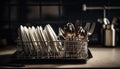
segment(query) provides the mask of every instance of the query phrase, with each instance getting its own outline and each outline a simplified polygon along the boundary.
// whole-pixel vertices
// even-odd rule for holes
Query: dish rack
[[[83,40],[70,41],[66,40],[50,41],[25,41],[23,42],[22,40],[18,39],[17,48],[17,60],[19,60],[15,62],[30,63],[62,63],[60,62],[65,63],[86,63],[86,62],[88,58],[88,40],[83,39]],[[41,46],[39,44],[40,42]],[[57,46],[58,48],[55,47]],[[30,45],[31,43],[31,47]],[[40,48],[41,47],[43,48]]]
[[[18,64],[19,61],[23,63],[25,62],[30,63],[86,63],[86,62],[90,55],[91,54],[88,48],[88,34],[83,31],[83,29],[79,29],[84,33],[83,37],[79,32],[80,35],[78,36],[74,36],[75,32],[73,33],[69,31],[74,31],[70,29],[73,28],[74,28],[72,23],[69,23],[66,25],[70,27],[64,27],[68,28],[66,32],[64,33],[63,34],[63,30],[59,28],[59,33],[57,36],[53,29],[51,25],[47,24],[44,28],[44,30],[42,26],[33,27],[35,26],[30,27],[22,26],[21,24],[20,29],[18,32],[19,34],[17,44],[17,50],[16,54],[17,60],[16,60]],[[65,36],[65,33],[67,34]]]

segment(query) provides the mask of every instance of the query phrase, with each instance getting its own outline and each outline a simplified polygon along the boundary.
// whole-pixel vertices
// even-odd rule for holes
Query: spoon
[[[68,23],[64,26],[65,36],[66,38],[71,40],[74,35],[75,37],[75,28],[73,24],[72,23]]]
[[[59,31],[58,38],[61,40],[65,40],[65,36],[64,38],[65,33],[62,28],[59,27]]]

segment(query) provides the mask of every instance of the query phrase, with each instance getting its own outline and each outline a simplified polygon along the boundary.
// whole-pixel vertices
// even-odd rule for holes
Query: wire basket
[[[66,40],[50,41],[24,41],[23,43],[23,41],[19,39],[17,45],[17,58],[20,59],[85,59],[85,61],[88,57],[88,41],[86,40],[68,41]]]
[[[68,60],[87,60],[90,56],[91,53],[90,52],[88,49],[88,35],[89,37],[88,33],[90,32],[84,30],[84,28],[83,30],[81,26],[79,30],[80,31],[71,30],[71,28],[74,28],[73,25],[74,24],[68,23],[66,28],[68,28],[68,30],[66,33],[64,29],[64,32],[60,27],[59,29],[59,33],[57,36],[56,34],[52,28],[49,24],[46,25],[44,29],[40,26],[34,27],[35,26],[29,27],[23,26],[21,25],[18,32],[19,33],[18,37],[17,48],[17,59],[20,60],[24,60],[24,59],[29,61],[28,59],[32,60],[37,59],[37,61],[45,60],[45,62],[50,61],[50,62],[54,60],[55,61],[60,62],[56,60],[58,60],[58,59],[63,61]]]

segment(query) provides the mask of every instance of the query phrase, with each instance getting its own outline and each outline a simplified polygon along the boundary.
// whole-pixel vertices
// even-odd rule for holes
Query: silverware
[[[73,36],[74,38],[75,35],[75,28],[73,24],[71,23],[67,23],[64,27],[65,35],[66,39],[71,40]]]
[[[106,25],[110,24],[110,20],[109,22],[108,18],[104,18],[103,21],[105,25]]]
[[[89,31],[90,27],[90,25],[91,25],[88,21],[84,27],[84,30]]]
[[[88,37],[89,36],[93,34],[96,24],[97,23],[92,23],[92,25],[88,22],[87,22],[84,28],[84,30],[88,31],[87,32]]]
[[[59,27],[58,39],[61,40],[65,40],[65,35],[64,37],[65,33],[62,28]]]
[[[76,20],[75,27],[76,31],[76,35],[80,27],[82,27],[82,22],[81,24],[80,20]]]
[[[85,39],[85,37],[87,34],[86,30],[84,30],[81,26],[78,31],[77,36],[79,39]]]
[[[91,27],[88,33],[89,36],[93,34],[96,24],[97,23],[92,23]]]

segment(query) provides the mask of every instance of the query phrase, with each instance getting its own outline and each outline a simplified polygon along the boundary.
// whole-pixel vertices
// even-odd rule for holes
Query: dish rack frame
[[[31,64],[38,63],[43,63],[41,64],[46,63],[71,63],[69,64],[73,63],[75,64],[76,63],[86,63],[89,55],[88,52],[88,41],[87,39],[71,41],[70,40],[66,40],[50,41],[23,41],[20,39],[18,39],[17,44],[17,49],[16,56],[17,54],[16,59],[17,57],[16,62],[19,63],[33,63]],[[39,44],[40,42],[42,46],[42,43],[46,44],[47,53],[43,52],[43,53],[40,52],[45,51],[45,49],[41,49],[42,51],[39,50],[39,48],[36,52],[36,50],[31,48],[31,50],[29,50],[30,44],[32,44],[33,46],[34,48],[34,46],[33,44],[37,43],[36,48],[37,46],[40,47]],[[55,47],[58,47],[59,49],[59,51],[57,51]],[[50,49],[51,46],[51,51]]]

